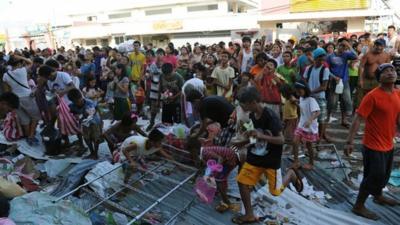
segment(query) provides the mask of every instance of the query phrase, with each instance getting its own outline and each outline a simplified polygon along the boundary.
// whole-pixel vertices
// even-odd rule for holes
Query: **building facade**
[[[300,0],[262,0],[261,5],[261,13],[258,22],[261,28],[271,30],[274,38],[287,39],[294,35],[299,37],[311,34],[316,35],[328,34],[333,32],[350,33],[366,32],[377,33],[386,31],[388,25],[398,25],[398,11],[400,7],[398,7],[396,12],[394,4],[399,1],[381,0],[312,0],[308,1]]]
[[[125,41],[133,39],[141,41],[143,43],[152,43],[158,46],[164,46],[173,41],[178,46],[190,43],[198,42],[208,44],[231,40],[231,32],[237,30],[252,30],[260,28],[257,22],[259,4],[259,0],[175,0],[153,1],[140,0],[119,8],[106,10],[95,12],[87,12],[71,15],[72,26],[63,30],[60,35],[65,37],[57,39],[65,39],[66,33],[71,42],[72,46],[115,46]]]

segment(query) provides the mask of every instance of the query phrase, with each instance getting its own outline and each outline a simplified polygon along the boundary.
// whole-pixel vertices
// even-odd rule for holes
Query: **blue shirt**
[[[81,107],[77,106],[76,104],[72,103],[69,105],[70,110],[74,115],[78,115],[83,125],[88,124],[101,124],[101,120],[99,114],[96,109],[97,104],[89,99],[85,98],[84,99],[84,105]]]
[[[348,64],[348,60],[352,60],[357,59],[357,55],[352,51],[346,51],[339,55],[335,52],[336,53],[330,54],[327,58],[327,62],[329,65],[330,70],[333,75],[341,78],[344,82],[348,80],[349,79]]]

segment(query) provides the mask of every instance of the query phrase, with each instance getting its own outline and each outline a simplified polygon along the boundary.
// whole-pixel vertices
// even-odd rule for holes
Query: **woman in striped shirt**
[[[203,166],[206,165],[208,160],[215,160],[219,164],[223,165],[223,170],[220,172],[214,172],[212,175],[215,179],[217,185],[217,189],[221,196],[222,200],[219,205],[217,205],[215,209],[219,212],[222,213],[230,209],[233,209],[234,207],[229,200],[228,195],[227,197],[228,184],[227,180],[231,171],[236,168],[239,164],[239,159],[236,153],[233,149],[225,147],[217,146],[213,146],[201,147],[201,142],[196,138],[190,138],[187,144],[187,149],[192,153],[193,159],[197,165]]]

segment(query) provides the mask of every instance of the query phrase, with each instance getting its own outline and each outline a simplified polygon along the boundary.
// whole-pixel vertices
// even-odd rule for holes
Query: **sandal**
[[[245,216],[237,216],[233,218],[232,219],[231,221],[236,224],[250,224],[258,222],[259,220],[258,218],[254,218],[251,220],[243,220],[243,217]]]
[[[293,171],[296,175],[296,181],[294,185],[295,188],[298,193],[301,193],[303,191],[304,187],[304,185],[298,172],[297,169],[293,168],[290,168],[290,170],[294,170]]]
[[[216,211],[220,213],[223,213],[230,209],[230,205],[227,204],[221,201],[215,208]]]

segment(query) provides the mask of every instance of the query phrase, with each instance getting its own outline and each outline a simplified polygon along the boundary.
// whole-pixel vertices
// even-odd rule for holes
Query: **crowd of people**
[[[262,175],[266,176],[271,194],[278,195],[291,183],[300,193],[303,185],[297,169],[313,170],[314,164],[313,145],[322,141],[333,142],[326,131],[331,117],[336,111],[340,102],[340,124],[346,128],[351,128],[345,153],[352,154],[354,137],[362,120],[366,123],[363,145],[364,167],[364,177],[353,213],[372,219],[377,219],[376,215],[364,207],[365,200],[371,193],[378,203],[394,205],[399,203],[383,196],[382,191],[388,181],[393,160],[393,140],[400,111],[400,96],[395,86],[400,69],[400,39],[394,26],[389,26],[387,34],[335,35],[328,41],[311,35],[298,40],[277,41],[268,44],[264,38],[254,40],[246,36],[240,41],[205,46],[198,43],[177,47],[170,43],[163,49],[149,44],[144,46],[138,41],[133,42],[133,52],[121,52],[110,47],[86,49],[78,47],[67,50],[62,47],[57,50],[25,48],[1,55],[2,92],[0,102],[2,111],[7,113],[3,125],[4,136],[9,140],[25,139],[31,147],[41,144],[36,132],[39,122],[43,129],[54,129],[56,123],[63,140],[62,145],[68,145],[70,136],[77,136],[82,154],[89,148],[91,158],[98,159],[99,144],[105,139],[110,150],[113,162],[127,161],[132,171],[141,163],[142,157],[159,152],[165,157],[173,159],[162,148],[164,134],[157,129],[157,122],[169,125],[182,124],[192,128],[185,147],[197,162],[215,159],[227,169],[216,176],[218,189],[223,201],[215,208],[221,212],[231,209],[231,204],[226,194],[227,186],[226,180],[231,170],[241,167],[237,179],[246,215],[233,218],[233,223],[242,224],[257,220],[253,212],[250,195],[253,186],[258,183]],[[281,161],[284,144],[291,146],[294,162],[283,178],[281,174]],[[307,148],[309,161],[303,165],[299,159],[299,147],[302,143]],[[103,133],[103,122],[106,117],[114,122],[112,126]],[[151,121],[149,125],[143,128],[136,124],[139,118]]]

